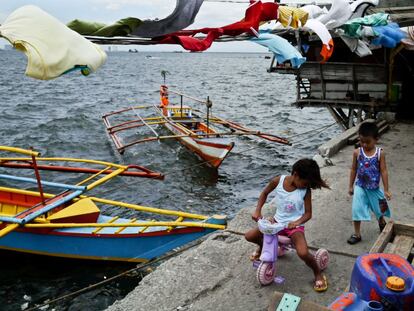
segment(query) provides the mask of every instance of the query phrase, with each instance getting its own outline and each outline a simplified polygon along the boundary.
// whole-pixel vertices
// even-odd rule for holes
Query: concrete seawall
[[[255,225],[250,216],[254,207],[247,207],[241,210],[229,224],[228,229],[235,232],[219,232],[211,235],[201,244],[167,261],[143,279],[139,286],[122,300],[117,302],[108,309],[112,311],[137,310],[267,310],[270,297],[275,291],[291,293],[326,306],[342,293],[348,284],[355,257],[369,250],[379,234],[377,223],[373,221],[362,225],[362,242],[352,246],[347,244],[346,240],[352,232],[351,211],[351,197],[347,195],[349,170],[352,158],[353,146],[347,146],[331,158],[333,165],[322,168],[322,174],[333,189],[313,191],[313,218],[306,224],[306,235],[309,246],[324,247],[331,251],[331,264],[325,272],[328,278],[329,288],[326,293],[317,293],[312,290],[313,274],[294,253],[288,253],[278,261],[278,274],[286,279],[283,284],[273,284],[266,287],[260,286],[255,277],[255,272],[248,258],[255,246],[245,241],[241,234]],[[390,203],[394,219],[407,223],[414,223],[414,189],[413,184],[414,162],[414,124],[396,123],[381,138],[378,145],[384,148],[390,179],[390,187],[393,197]],[[266,213],[273,213],[267,208]]]

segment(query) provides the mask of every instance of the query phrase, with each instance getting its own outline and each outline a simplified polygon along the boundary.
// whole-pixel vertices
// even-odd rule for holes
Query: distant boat
[[[271,56],[266,56],[263,58],[267,59],[271,59]]]
[[[136,49],[129,49],[128,52],[131,53],[137,53],[140,52]]]

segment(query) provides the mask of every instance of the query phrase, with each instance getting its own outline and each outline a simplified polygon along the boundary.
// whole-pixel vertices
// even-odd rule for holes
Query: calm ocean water
[[[85,78],[76,72],[51,81],[39,81],[23,76],[27,60],[24,55],[13,51],[0,51],[0,144],[24,148],[33,147],[45,156],[92,158],[107,161],[143,165],[166,174],[165,181],[134,179],[115,180],[91,193],[112,199],[150,206],[207,214],[227,214],[230,218],[240,209],[255,203],[261,190],[274,175],[288,172],[292,163],[302,157],[313,157],[318,146],[340,131],[339,127],[334,126],[320,133],[292,138],[293,146],[285,146],[246,137],[235,138],[235,147],[218,172],[198,164],[199,160],[176,141],[167,141],[136,145],[119,157],[104,131],[101,114],[133,105],[158,103],[158,91],[161,81],[161,70],[168,70],[167,84],[172,88],[199,98],[209,97],[213,102],[213,113],[256,129],[284,136],[291,136],[334,123],[326,109],[298,109],[291,106],[295,98],[295,80],[293,76],[266,73],[270,60],[264,58],[265,54],[219,53],[110,53],[106,64],[97,72]],[[120,265],[73,263],[59,260],[36,261],[31,257],[7,256],[0,268],[0,274],[7,276],[0,278],[0,310],[17,310],[25,301],[23,296],[28,295],[37,303],[60,296],[128,268]],[[136,278],[131,278],[75,300],[53,307],[57,310],[82,310],[88,302],[88,310],[100,310],[122,296],[137,283]],[[133,211],[109,210],[112,215],[133,216]],[[62,175],[58,181],[67,181],[67,175]],[[91,306],[91,298],[96,302]],[[89,271],[86,278],[85,269]]]

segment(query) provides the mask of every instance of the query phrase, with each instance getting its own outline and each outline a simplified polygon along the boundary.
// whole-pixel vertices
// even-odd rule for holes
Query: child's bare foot
[[[319,292],[323,292],[327,290],[328,288],[328,284],[326,276],[321,274],[318,274],[315,278],[314,287],[313,287],[315,291]]]
[[[259,248],[255,250],[249,257],[250,260],[252,261],[256,261],[260,259],[261,252],[261,248]]]

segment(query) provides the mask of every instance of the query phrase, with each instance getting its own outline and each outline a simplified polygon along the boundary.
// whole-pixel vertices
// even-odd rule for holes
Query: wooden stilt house
[[[302,50],[305,45],[307,61],[298,69],[294,69],[283,64],[276,64],[274,58],[268,71],[284,74],[295,74],[297,83],[297,96],[294,104],[298,107],[326,107],[335,119],[346,129],[368,118],[376,118],[378,112],[395,112],[405,118],[414,118],[414,70],[414,51],[405,50],[402,44],[393,49],[381,48],[372,50],[372,55],[360,57],[352,52],[340,37],[333,35],[335,50],[328,62],[322,64],[320,55],[321,43],[318,37],[314,35],[307,35],[297,32],[292,32],[284,37],[291,36],[288,40],[295,42]],[[392,20],[398,22],[401,27],[405,26],[414,25],[414,6],[393,8],[376,8],[368,14],[381,11],[390,13]]]

